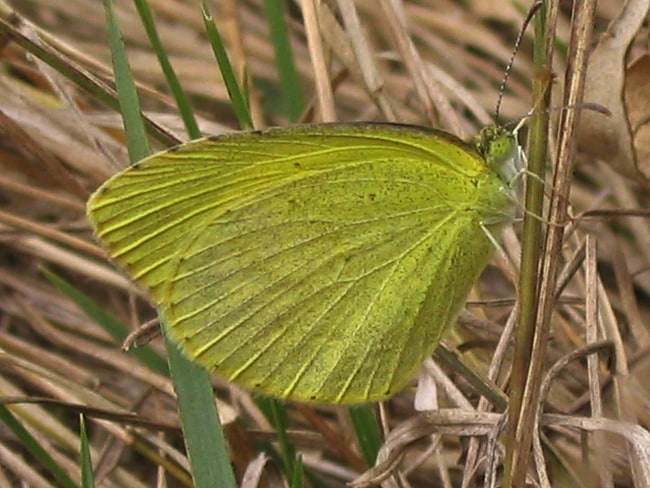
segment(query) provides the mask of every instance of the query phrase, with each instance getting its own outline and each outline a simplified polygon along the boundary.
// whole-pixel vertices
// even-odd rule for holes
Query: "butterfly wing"
[[[273,129],[257,132],[242,132],[192,142],[150,157],[110,179],[89,201],[89,216],[110,254],[148,292],[169,324],[170,332],[190,357],[226,378],[263,393],[304,401],[355,403],[382,399],[401,389],[438,342],[445,328],[456,319],[472,286],[494,250],[480,225],[486,216],[505,222],[513,204],[500,190],[502,184],[469,145],[440,132],[406,126],[383,124],[342,124]]]

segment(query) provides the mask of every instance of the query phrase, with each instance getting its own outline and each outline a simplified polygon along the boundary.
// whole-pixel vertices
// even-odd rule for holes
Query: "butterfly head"
[[[522,162],[522,150],[517,140],[516,131],[511,131],[501,126],[494,125],[483,128],[475,138],[474,142],[476,149],[486,161],[489,167],[496,171],[502,181],[511,186],[515,180],[520,171]]]

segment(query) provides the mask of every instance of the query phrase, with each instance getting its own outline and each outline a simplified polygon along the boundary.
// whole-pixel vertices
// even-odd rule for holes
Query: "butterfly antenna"
[[[498,123],[499,119],[500,108],[502,104],[504,92],[510,75],[515,58],[517,54],[525,32],[533,17],[542,6],[542,1],[537,1],[531,6],[519,32],[517,36],[511,56],[505,70],[503,78],[499,87],[499,93],[495,113],[495,122]]]

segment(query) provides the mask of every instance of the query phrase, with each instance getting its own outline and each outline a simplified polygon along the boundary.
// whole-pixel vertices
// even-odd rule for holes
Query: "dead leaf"
[[[643,93],[641,88],[648,85],[647,78],[643,79],[631,68],[626,67],[626,54],[630,46],[650,9],[650,0],[630,0],[625,5],[617,18],[613,20],[608,29],[601,37],[590,57],[586,81],[584,100],[589,103],[596,103],[605,106],[612,114],[607,118],[599,113],[587,110],[583,111],[577,135],[579,147],[587,154],[595,158],[606,161],[615,171],[632,178],[650,180],[650,162],[641,155],[650,153],[650,144],[644,142],[638,136],[647,134],[650,129],[645,122],[650,114],[646,107],[650,106],[649,94],[647,90]],[[647,72],[645,67],[639,67],[643,74]],[[650,142],[650,137],[644,136]]]

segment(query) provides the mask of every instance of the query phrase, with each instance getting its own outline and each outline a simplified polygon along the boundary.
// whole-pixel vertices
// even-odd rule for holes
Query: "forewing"
[[[451,143],[439,133],[387,125],[331,125],[241,133],[193,142],[145,160],[108,181],[89,202],[89,215],[114,260],[146,288],[170,325],[170,332],[191,357],[230,380],[271,395],[309,401],[357,403],[382,398],[400,390],[437,343],[444,328],[455,319],[471,286],[491,255],[492,247],[480,228],[474,205],[480,188],[475,181],[485,173],[480,159],[459,142]]]

